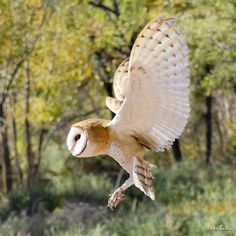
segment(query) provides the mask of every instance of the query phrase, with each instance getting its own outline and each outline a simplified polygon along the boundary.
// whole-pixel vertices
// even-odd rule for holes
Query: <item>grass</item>
[[[58,178],[50,182],[40,196],[41,202],[35,215],[44,219],[31,226],[36,228],[31,231],[36,236],[38,231],[42,235],[49,236],[64,235],[68,236],[81,235],[103,236],[110,235],[116,236],[171,235],[222,235],[222,228],[230,231],[223,231],[224,235],[236,235],[236,195],[235,186],[236,174],[233,167],[229,164],[216,162],[211,166],[206,166],[200,162],[192,161],[186,161],[184,162],[175,164],[168,168],[156,170],[154,174],[155,178],[156,201],[151,201],[138,190],[133,187],[127,191],[126,201],[113,211],[106,210],[106,202],[109,194],[112,190],[113,186],[110,180],[104,175],[84,174],[76,177],[68,176],[65,178]],[[30,217],[24,214],[28,201],[29,197],[22,195],[19,192],[9,199],[8,205],[0,206],[0,211],[8,212],[7,218],[0,227],[0,235],[27,235],[27,227]],[[17,198],[23,198],[19,204],[12,204],[12,201],[17,203]],[[14,213],[13,208],[18,211]]]

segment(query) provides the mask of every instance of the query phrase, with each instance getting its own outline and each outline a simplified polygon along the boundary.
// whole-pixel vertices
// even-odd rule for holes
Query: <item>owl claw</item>
[[[122,188],[118,188],[114,193],[109,195],[110,197],[108,201],[108,203],[107,207],[111,209],[115,208],[118,204],[124,200],[124,190]]]

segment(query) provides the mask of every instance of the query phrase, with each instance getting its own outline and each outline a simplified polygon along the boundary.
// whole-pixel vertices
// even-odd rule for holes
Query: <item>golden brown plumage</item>
[[[79,128],[83,130],[87,133],[90,142],[96,144],[96,145],[93,151],[94,151],[94,155],[106,154],[108,146],[109,138],[108,123],[111,121],[96,118],[92,118],[92,119],[85,120],[72,125],[72,127]]]

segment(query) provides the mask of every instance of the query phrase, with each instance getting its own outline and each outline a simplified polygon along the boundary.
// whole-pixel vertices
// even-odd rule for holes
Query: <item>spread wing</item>
[[[116,98],[121,101],[124,101],[125,96],[124,95],[124,89],[126,88],[128,80],[129,61],[129,57],[122,62],[116,71],[115,75],[114,76],[113,84],[113,88],[115,95]]]
[[[138,36],[132,49],[129,63],[128,78],[126,74],[125,86],[119,84],[121,79],[114,81],[115,86],[120,92],[125,99],[116,115],[111,123],[117,130],[134,135],[137,140],[144,146],[157,151],[161,151],[170,146],[180,135],[183,131],[189,117],[190,108],[189,105],[189,87],[188,50],[185,37],[182,34],[180,27],[176,26],[173,18],[158,17],[144,28]]]
[[[117,113],[119,110],[121,105],[125,98],[124,93],[124,91],[127,86],[128,78],[129,62],[129,58],[127,58],[121,63],[115,73],[113,81],[113,87],[114,93],[116,98],[108,97],[106,97],[106,104],[109,109],[114,113]]]

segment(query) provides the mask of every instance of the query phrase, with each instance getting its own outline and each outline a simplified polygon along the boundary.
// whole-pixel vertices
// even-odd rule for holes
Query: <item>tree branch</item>
[[[16,66],[11,75],[7,85],[6,86],[3,90],[1,102],[1,104],[5,104],[4,103],[8,95],[8,93],[13,82],[17,73],[24,61],[24,59],[20,60],[16,65]]]
[[[116,0],[113,0],[114,11],[116,16],[119,17],[120,15],[119,8],[118,4]]]
[[[117,4],[117,8],[113,9],[110,8],[105,5],[100,1],[97,3],[90,0],[88,3],[93,6],[101,9],[105,11],[113,14],[117,16],[118,17],[120,13],[119,13],[118,9],[118,5]],[[114,7],[115,6],[114,4],[114,0],[113,3]]]

